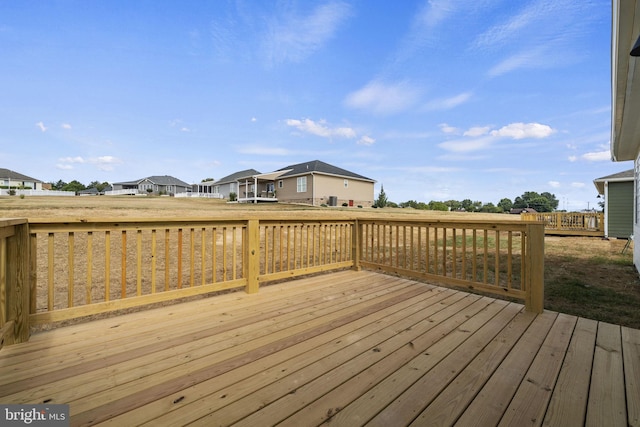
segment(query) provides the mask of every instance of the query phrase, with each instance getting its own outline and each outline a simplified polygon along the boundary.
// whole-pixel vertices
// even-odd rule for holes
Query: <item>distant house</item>
[[[633,234],[634,198],[634,169],[625,171],[595,179],[593,182],[597,189],[599,195],[604,196],[604,229],[605,237],[627,238]]]
[[[8,169],[0,169],[0,188],[11,189],[22,189],[43,190],[43,182],[34,178],[30,177]]]
[[[172,195],[187,192],[191,192],[192,188],[191,185],[172,176],[165,175],[163,176],[152,176],[133,181],[113,183],[113,190],[106,194],[149,194],[147,193]]]
[[[232,192],[238,197],[240,197],[240,187],[241,183],[245,184],[244,192],[251,191],[256,191],[246,184],[250,181],[253,183],[253,177],[260,174],[260,172],[254,169],[250,169],[246,170],[243,170],[224,177],[214,183],[213,188],[213,192],[219,194],[225,199],[229,199]]]
[[[372,206],[374,199],[374,180],[344,169],[317,160],[291,165],[270,173],[254,175],[251,180],[247,179],[244,188],[256,191],[244,191],[241,184],[242,201],[276,200],[280,202],[338,206],[344,204],[351,206],[359,205],[368,207]],[[252,187],[246,187],[249,183]]]

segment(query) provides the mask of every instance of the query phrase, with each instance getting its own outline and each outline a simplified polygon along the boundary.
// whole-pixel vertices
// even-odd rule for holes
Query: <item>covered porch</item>
[[[276,195],[277,193],[275,180],[280,176],[289,171],[287,170],[255,175],[242,181],[238,181],[238,187],[239,191],[238,198],[238,202],[243,203],[278,202]]]

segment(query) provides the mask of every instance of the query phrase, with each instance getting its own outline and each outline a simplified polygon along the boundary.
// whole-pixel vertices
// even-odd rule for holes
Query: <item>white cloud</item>
[[[484,136],[486,137],[471,139],[462,139],[447,141],[439,144],[439,148],[440,147],[448,151],[459,152],[463,152],[476,151],[485,148],[489,147],[494,141],[496,139],[490,136]]]
[[[285,121],[288,126],[294,127],[303,132],[327,138],[337,137],[346,138],[356,138],[357,134],[352,128],[346,127],[339,127],[331,128],[327,126],[325,120],[321,120],[317,122],[310,119],[299,120],[295,119],[288,119]]]
[[[568,159],[570,162],[574,162],[577,161],[577,156],[573,155],[572,155],[568,157]]]
[[[357,142],[358,145],[364,145],[369,146],[374,144],[376,140],[368,136],[365,135],[361,137]]]
[[[45,132],[47,129],[42,121],[39,122],[34,125],[39,128],[42,132]]]
[[[578,188],[584,188],[586,184],[582,182],[572,182],[571,185],[571,187]]]
[[[274,147],[268,146],[264,146],[252,145],[250,146],[240,147],[237,151],[242,154],[255,155],[280,156],[284,156],[292,154],[288,149]]]
[[[347,4],[336,0],[319,6],[306,16],[300,16],[287,10],[271,20],[264,42],[264,47],[270,64],[286,62],[300,62],[324,46],[335,34],[341,25],[351,14],[351,7]]]
[[[253,117],[249,120],[252,122],[257,122],[257,118],[255,117]]]
[[[102,156],[91,158],[85,158],[81,156],[59,158],[58,161],[59,163],[55,165],[59,169],[69,170],[72,169],[74,164],[92,164],[97,166],[99,170],[108,171],[113,170],[114,165],[121,164],[122,160],[116,157],[106,155],[108,156]]]
[[[582,157],[584,160],[591,161],[610,161],[611,159],[611,154],[609,150],[605,150],[603,151],[595,152],[591,152],[583,154]]]
[[[351,108],[358,109],[367,110],[376,114],[386,115],[400,112],[407,109],[416,103],[421,93],[420,89],[411,85],[407,81],[391,84],[386,84],[379,81],[372,81],[362,88],[349,94],[344,101],[345,105]]]
[[[66,130],[71,130],[72,128],[72,126],[71,125],[67,123],[63,123],[62,125],[61,123],[61,127]]]
[[[110,171],[114,169],[114,165],[122,164],[122,160],[116,157],[112,156],[101,156],[99,157],[90,159],[89,162],[93,164],[97,165],[98,169],[105,171]]]
[[[458,134],[459,132],[459,130],[455,127],[449,125],[445,123],[442,123],[438,125],[440,127],[441,131],[447,134]]]
[[[470,92],[466,92],[452,97],[434,100],[428,103],[425,107],[428,110],[448,110],[456,107],[467,102],[471,98],[472,94]]]
[[[553,188],[559,188],[560,186],[560,182],[556,181],[548,181],[548,185]]]
[[[488,75],[491,77],[497,77],[520,68],[529,68],[533,66],[538,66],[543,63],[542,59],[544,56],[542,49],[534,49],[532,50],[516,54],[515,54],[503,60],[488,71]]]
[[[59,161],[65,163],[85,163],[85,159],[84,158],[80,156],[75,156],[77,157],[68,157],[60,158]]]
[[[181,127],[180,131],[181,130],[183,132],[191,132],[191,130],[189,128],[185,127]]]
[[[515,139],[534,138],[538,139],[547,137],[555,132],[550,126],[537,123],[513,123],[503,127],[498,130],[491,131],[491,136],[508,137]]]
[[[464,152],[475,151],[487,148],[494,144],[499,138],[511,138],[517,140],[527,138],[546,138],[555,131],[549,126],[536,123],[513,123],[496,130],[490,131],[490,127],[473,127],[463,133],[466,138],[447,141],[439,144],[440,147],[448,151],[457,152]],[[452,133],[458,130],[445,124],[439,125],[443,131],[448,130]]]
[[[489,132],[490,128],[489,126],[484,126],[486,127],[474,127],[470,128],[462,134],[465,136],[474,137],[476,137],[481,136],[486,134]]]

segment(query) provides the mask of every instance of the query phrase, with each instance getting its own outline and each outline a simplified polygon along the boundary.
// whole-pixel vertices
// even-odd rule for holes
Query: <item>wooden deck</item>
[[[157,426],[193,425],[296,426],[327,424],[335,426],[467,425],[640,426],[640,331],[547,311],[539,315],[524,311],[521,305],[367,271],[341,271],[264,287],[256,294],[234,293],[34,334],[29,342],[5,347],[0,352],[0,403],[69,403],[72,425]]]

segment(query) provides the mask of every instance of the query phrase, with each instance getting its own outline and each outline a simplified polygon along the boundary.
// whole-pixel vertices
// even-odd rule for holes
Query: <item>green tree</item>
[[[513,205],[514,208],[532,208],[539,212],[551,212],[557,208],[558,204],[558,200],[553,194],[546,192],[542,194],[531,191],[527,191],[521,196],[515,198]]]
[[[74,180],[64,185],[61,190],[64,191],[72,191],[77,193],[78,192],[86,189],[86,188],[83,184],[76,180]]]
[[[503,212],[509,212],[513,206],[513,202],[508,198],[504,198],[502,199],[501,199],[497,206],[502,209]]]
[[[473,202],[469,199],[464,199],[461,203],[461,208],[468,212],[473,212],[474,210]]]
[[[59,190],[61,191],[67,184],[67,183],[61,180],[58,180],[56,183],[50,182],[51,186],[53,190]]]
[[[499,207],[494,205],[494,204],[490,202],[485,204],[479,209],[480,212],[491,213],[495,213],[504,212]]]
[[[379,194],[378,197],[374,203],[374,207],[381,208],[382,208],[386,207],[388,203],[388,199],[385,192],[384,191],[383,185],[381,185],[381,189]]]
[[[439,201],[430,201],[428,205],[429,209],[431,210],[444,211],[448,211],[449,207],[443,202]]]
[[[452,211],[460,210],[462,206],[461,202],[454,200],[448,200],[444,202],[449,208]]]

